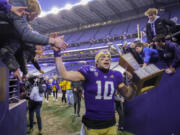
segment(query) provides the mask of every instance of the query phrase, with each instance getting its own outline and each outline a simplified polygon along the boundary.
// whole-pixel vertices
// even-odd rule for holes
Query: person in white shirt
[[[30,94],[29,107],[29,114],[30,128],[30,132],[33,128],[33,124],[34,112],[36,113],[37,122],[38,124],[39,134],[42,134],[42,129],[41,116],[40,111],[41,113],[42,102],[44,94],[44,93],[43,89],[42,91],[40,85],[42,84],[36,80],[34,83],[34,88],[33,86],[32,90]]]

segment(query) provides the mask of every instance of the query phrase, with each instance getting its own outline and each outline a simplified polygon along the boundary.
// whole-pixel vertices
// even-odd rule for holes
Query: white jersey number
[[[97,87],[97,97],[96,95],[95,99],[102,99],[103,98],[105,100],[111,100],[114,92],[114,83],[111,81],[106,81],[105,84],[104,90],[103,97],[101,96],[102,92],[102,85],[101,81],[96,81]],[[110,93],[108,96],[109,90],[109,85],[110,87]]]

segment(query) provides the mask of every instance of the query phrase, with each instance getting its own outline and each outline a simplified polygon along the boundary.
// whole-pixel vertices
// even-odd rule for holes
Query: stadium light
[[[44,17],[49,14],[57,14],[62,10],[69,10],[76,6],[83,5],[87,5],[88,3],[89,2],[94,0],[79,0],[81,1],[77,3],[72,5],[72,4],[69,3],[64,6],[65,7],[60,8],[54,7],[49,11],[45,12],[46,11],[42,11],[40,15],[37,17]]]
[[[66,4],[64,8],[65,9],[69,10],[72,9],[73,5],[69,4]]]
[[[56,8],[58,7],[53,7],[50,11],[50,13],[54,14],[58,14],[60,10],[61,9]]]
[[[45,17],[47,14],[47,12],[42,11],[40,15],[37,17]]]
[[[89,1],[90,0],[81,0],[80,3],[82,5],[87,5]]]

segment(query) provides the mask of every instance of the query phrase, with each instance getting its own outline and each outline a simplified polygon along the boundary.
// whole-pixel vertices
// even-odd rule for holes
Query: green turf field
[[[73,115],[73,106],[69,106],[66,104],[62,104],[60,100],[60,98],[58,101],[54,101],[53,102],[52,97],[50,97],[49,103],[44,102],[43,104],[41,113],[43,130],[42,131],[43,135],[79,135],[79,133],[81,125],[81,117],[77,117]],[[38,133],[37,124],[35,124],[32,132],[27,134],[28,135],[38,135]],[[124,133],[118,133],[118,135],[134,135],[127,132],[122,132]],[[81,116],[83,115],[84,111],[84,103],[82,103],[81,110]]]

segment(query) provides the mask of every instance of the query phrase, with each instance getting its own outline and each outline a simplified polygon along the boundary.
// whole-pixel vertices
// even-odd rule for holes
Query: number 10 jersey
[[[80,68],[79,71],[85,78],[85,80],[83,83],[84,92],[85,106],[86,110],[85,117],[86,117],[92,120],[109,120],[114,118],[115,117],[114,100],[114,94],[118,87],[118,85],[124,82],[122,75],[119,71],[111,70],[110,70],[106,73],[103,72],[96,67],[92,66],[87,66],[87,65]]]

